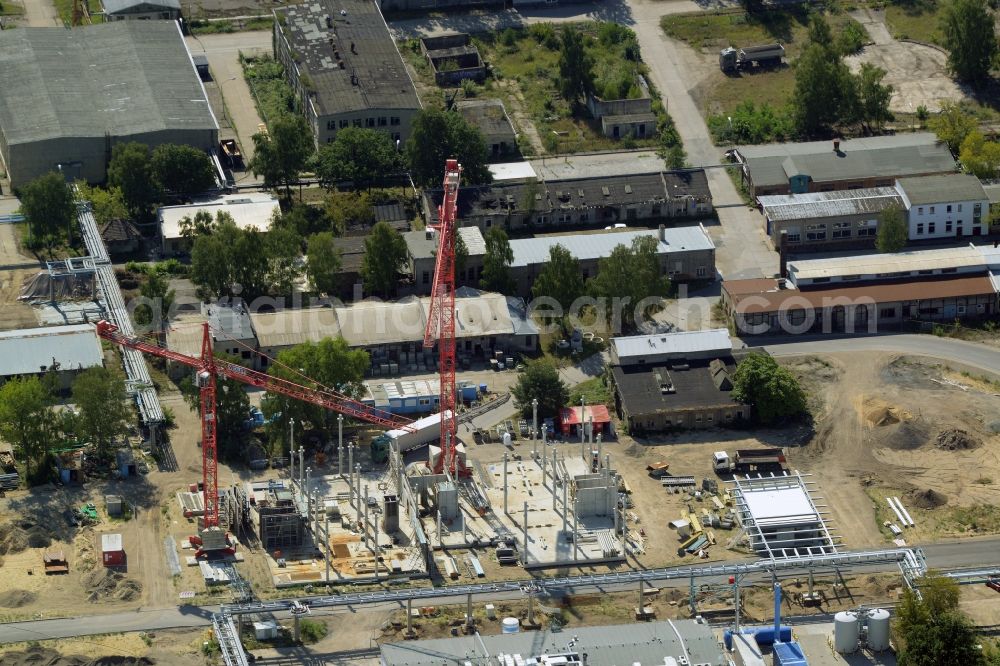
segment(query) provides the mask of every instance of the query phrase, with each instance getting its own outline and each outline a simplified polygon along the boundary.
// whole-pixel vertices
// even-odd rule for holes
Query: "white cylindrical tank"
[[[874,609],[869,613],[868,620],[867,645],[873,652],[880,652],[889,649],[890,645],[890,613],[884,609]]]
[[[502,620],[502,634],[511,634],[519,632],[519,622],[518,618],[512,617],[507,617]]]
[[[847,654],[855,652],[859,646],[860,630],[857,614],[849,611],[842,611],[835,614],[834,622],[834,647],[837,652],[843,654]]]
[[[512,440],[511,434],[509,432],[505,432],[502,437],[503,445],[508,448],[511,444]]]

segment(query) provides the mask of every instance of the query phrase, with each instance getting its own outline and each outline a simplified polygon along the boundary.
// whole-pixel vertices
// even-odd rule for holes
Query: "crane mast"
[[[431,295],[430,313],[425,331],[424,348],[432,348],[437,341],[439,356],[440,396],[440,456],[433,466],[434,473],[442,473],[446,466],[452,475],[465,473],[465,469],[457,469],[456,355],[455,320],[455,257],[457,206],[461,169],[457,159],[447,159],[443,182],[443,198],[438,210],[438,222],[429,226],[438,232],[438,244]]]
[[[99,321],[96,326],[98,336],[119,345],[180,363],[196,370],[196,383],[200,392],[202,436],[204,514],[204,526],[206,530],[219,526],[217,458],[217,430],[216,385],[217,377],[222,377],[319,406],[347,416],[390,429],[412,430],[411,421],[396,414],[367,405],[339,392],[324,388],[311,388],[230,362],[217,359],[213,355],[209,324],[203,323],[203,338],[200,358],[185,355],[121,333],[116,325],[107,321]]]

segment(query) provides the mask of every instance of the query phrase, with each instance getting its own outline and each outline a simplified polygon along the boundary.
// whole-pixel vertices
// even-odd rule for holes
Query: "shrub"
[[[500,42],[503,46],[512,47],[516,45],[518,38],[518,34],[513,28],[508,28],[502,32],[500,38]]]
[[[862,49],[867,37],[861,25],[855,21],[851,20],[846,24],[837,41],[837,47],[841,54],[848,55],[856,53]]]
[[[535,23],[529,29],[529,33],[534,40],[549,50],[558,50],[560,47],[560,41],[552,24],[546,23]]]

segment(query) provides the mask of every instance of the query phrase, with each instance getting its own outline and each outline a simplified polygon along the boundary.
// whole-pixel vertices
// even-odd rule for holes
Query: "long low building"
[[[0,150],[12,187],[19,187],[43,174],[57,170],[69,179],[83,179],[92,183],[103,183],[114,145],[134,141],[153,147],[166,143],[185,144],[208,151],[218,143],[218,125],[178,24],[172,21],[119,21],[66,30],[60,27],[0,31]]]
[[[368,351],[372,356],[370,374],[384,376],[403,372],[434,371],[437,351],[423,349],[423,336],[430,310],[430,298],[409,297],[396,302],[362,301],[348,306],[290,309],[255,313],[212,305],[209,317],[213,327],[217,349],[252,362],[255,369],[266,370],[270,359],[285,349],[307,342],[317,342],[326,338],[343,337],[350,347]],[[456,294],[456,330],[459,361],[464,363],[491,358],[497,350],[510,354],[533,352],[538,348],[539,331],[528,315],[526,304],[518,298],[461,287]],[[200,327],[186,326],[167,335],[168,348],[194,355],[200,339]]]
[[[787,277],[725,281],[722,286],[722,303],[727,315],[741,335],[780,333],[798,334],[809,332],[876,332],[882,328],[898,327],[908,321],[918,323],[951,322],[956,319],[989,317],[998,311],[998,287],[1000,283],[1000,252],[989,246],[965,247],[840,258],[792,261],[787,264]]]
[[[80,324],[8,331],[0,332],[0,384],[10,379],[45,375],[53,372],[57,378],[57,384],[60,389],[68,389],[77,374],[82,370],[103,365],[103,352],[94,327],[90,324]]]
[[[656,250],[660,260],[662,273],[675,281],[715,280],[715,245],[702,224],[694,226],[632,230],[610,230],[603,233],[547,235],[511,240],[510,245],[513,256],[510,273],[518,295],[528,297],[535,280],[549,260],[551,248],[560,244],[578,260],[583,279],[595,277],[600,260],[606,258],[617,245],[630,246],[636,238],[651,237],[657,240]],[[414,231],[404,234],[408,249],[413,280],[417,293],[430,293],[437,243],[433,232]],[[481,277],[486,246],[482,233],[477,227],[463,227],[459,232],[469,252],[465,268],[458,278],[460,284],[474,283]]]

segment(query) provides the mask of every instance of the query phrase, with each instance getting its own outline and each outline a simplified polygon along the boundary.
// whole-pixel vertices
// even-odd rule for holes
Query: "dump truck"
[[[786,458],[782,448],[765,448],[761,449],[738,449],[731,457],[725,450],[713,453],[713,468],[717,474],[759,472],[757,473],[781,472],[786,470]]]
[[[724,72],[733,72],[746,69],[778,65],[781,61],[785,54],[784,47],[778,43],[740,48],[728,47],[720,51],[719,58],[720,69]]]

